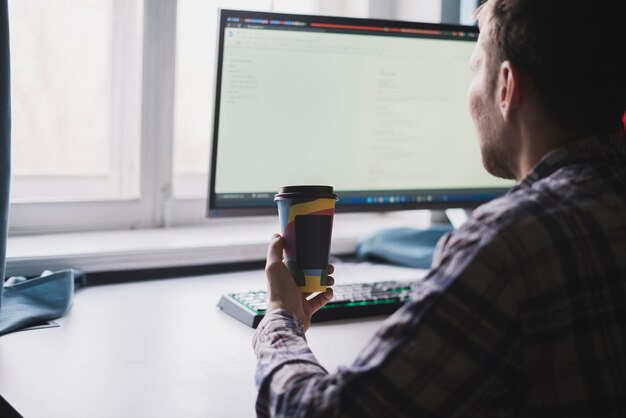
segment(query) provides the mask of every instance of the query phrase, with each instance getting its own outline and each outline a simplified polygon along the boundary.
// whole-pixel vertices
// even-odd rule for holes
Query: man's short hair
[[[485,6],[489,11],[493,42],[491,46],[498,62],[507,60],[526,71],[535,86],[544,106],[544,110],[564,128],[579,135],[611,133],[623,129],[622,118],[626,109],[626,0],[489,0]]]

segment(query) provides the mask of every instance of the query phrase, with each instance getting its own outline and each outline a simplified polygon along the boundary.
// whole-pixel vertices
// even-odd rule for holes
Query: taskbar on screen
[[[338,195],[337,208],[364,207],[399,206],[448,204],[452,205],[456,203],[477,205],[495,198],[505,193],[506,189],[470,189],[407,191],[335,191]],[[235,208],[252,208],[275,207],[274,196],[275,192],[258,192],[254,193],[222,193],[214,195],[214,208],[218,209]]]

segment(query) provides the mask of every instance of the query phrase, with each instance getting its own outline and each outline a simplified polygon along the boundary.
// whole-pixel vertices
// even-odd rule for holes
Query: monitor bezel
[[[220,110],[221,83],[224,40],[224,31],[227,22],[225,17],[258,18],[285,20],[307,19],[314,18],[318,23],[351,24],[433,30],[470,32],[478,34],[479,30],[477,26],[443,23],[411,22],[410,21],[316,15],[292,14],[246,10],[218,9],[218,21],[216,68],[214,82],[214,106],[211,139],[211,152],[208,185],[207,208],[206,215],[210,218],[246,216],[276,215],[276,206],[238,207],[215,207],[216,196],[215,189],[216,160],[218,142],[217,138]],[[376,212],[424,209],[438,210],[452,208],[460,208],[469,209],[474,208],[505,193],[510,188],[481,188],[479,189],[445,189],[451,192],[459,191],[468,194],[472,192],[491,195],[488,199],[476,199],[445,201],[429,201],[397,203],[342,205],[340,196],[335,212]],[[428,189],[410,189],[411,193],[417,191],[428,193]]]

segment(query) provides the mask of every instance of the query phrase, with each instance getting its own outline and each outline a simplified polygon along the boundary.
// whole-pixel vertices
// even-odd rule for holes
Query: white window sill
[[[143,269],[182,267],[264,260],[271,234],[280,231],[276,216],[254,218],[224,219],[212,220],[201,226],[136,230],[88,232],[8,237],[6,276],[21,275],[36,275],[47,269],[53,270],[75,268],[88,272],[104,272]],[[332,254],[346,254],[354,252],[357,241],[366,235],[379,229],[398,226],[427,227],[430,221],[429,211],[407,211],[382,214],[336,214],[333,229]]]

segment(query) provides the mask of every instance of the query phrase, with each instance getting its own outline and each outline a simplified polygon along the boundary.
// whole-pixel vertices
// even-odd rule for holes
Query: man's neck
[[[546,155],[576,138],[574,136],[557,125],[544,122],[526,124],[520,131],[520,145],[518,162],[517,166],[518,168],[516,178],[519,183]]]

